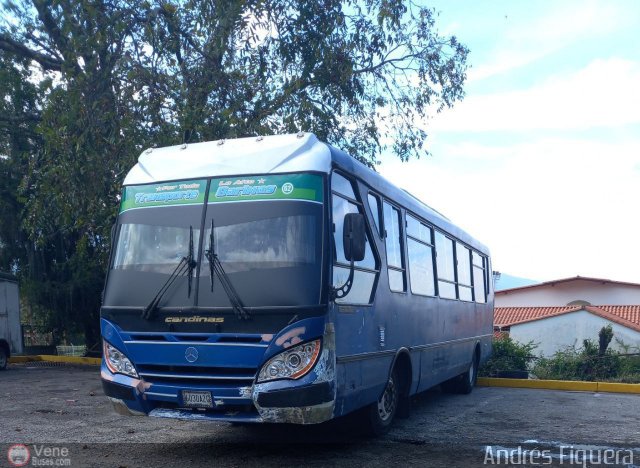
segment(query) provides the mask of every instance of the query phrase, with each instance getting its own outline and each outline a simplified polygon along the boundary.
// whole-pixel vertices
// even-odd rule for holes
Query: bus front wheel
[[[397,370],[394,369],[381,396],[378,401],[370,405],[367,409],[367,413],[370,431],[374,435],[382,435],[388,432],[397,411],[400,398],[399,376]]]

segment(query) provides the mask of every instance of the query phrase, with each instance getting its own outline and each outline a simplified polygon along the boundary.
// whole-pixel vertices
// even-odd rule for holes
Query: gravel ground
[[[10,466],[5,455],[11,444],[27,444],[32,455],[29,465],[51,463],[59,465],[131,467],[144,466],[281,466],[285,465],[338,466],[481,466],[485,464],[520,465],[552,464],[566,466],[597,466],[595,457],[609,447],[618,457],[611,466],[640,466],[640,395],[633,395],[498,388],[477,388],[471,395],[463,396],[443,394],[437,389],[414,398],[411,418],[397,421],[388,435],[374,439],[364,436],[353,418],[317,426],[236,426],[225,423],[208,423],[137,417],[122,417],[114,412],[102,392],[97,367],[11,365],[7,372],[0,373],[0,466]],[[41,451],[46,448],[59,451],[48,457]],[[591,463],[580,459],[592,455]]]

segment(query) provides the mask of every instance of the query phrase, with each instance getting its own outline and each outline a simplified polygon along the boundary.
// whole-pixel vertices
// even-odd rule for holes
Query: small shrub
[[[580,378],[581,370],[579,355],[575,348],[569,347],[556,353],[553,357],[549,358],[540,357],[536,361],[532,368],[532,372],[540,379],[549,380],[584,380]]]
[[[568,347],[557,352],[551,357],[538,357],[531,355],[537,346],[532,342],[521,344],[514,341],[509,337],[496,338],[493,342],[493,355],[483,366],[480,370],[480,376],[498,377],[501,373],[512,371],[531,371],[538,379],[556,380],[599,381],[630,383],[640,383],[640,347],[633,347],[626,345],[616,338],[616,342],[621,352],[610,349],[609,346],[613,338],[613,331],[610,325],[600,329],[597,342],[589,339],[584,340],[580,349],[574,346]]]
[[[601,356],[605,354],[614,334],[611,324],[609,324],[602,328],[599,333],[599,353]]]
[[[497,376],[500,372],[511,371],[527,371],[529,361],[533,358],[532,351],[538,346],[532,342],[525,344],[521,344],[512,340],[509,336],[498,338],[493,340],[493,352],[491,357],[480,369],[479,375],[484,376]]]
[[[579,349],[572,347],[567,348],[558,352],[549,358],[538,358],[532,370],[539,379],[562,380],[599,381],[634,383],[640,383],[640,355],[629,355],[629,347],[623,347],[623,353],[607,348],[613,335],[609,327],[603,327],[599,335],[599,343],[587,339],[583,341],[583,347]]]

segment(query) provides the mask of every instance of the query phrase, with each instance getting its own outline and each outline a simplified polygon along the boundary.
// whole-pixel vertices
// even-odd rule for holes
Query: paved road
[[[0,466],[5,466],[7,449],[12,444],[30,444],[30,454],[41,448],[59,449],[51,461],[76,466],[216,466],[293,466],[300,465],[323,466],[480,466],[494,462],[531,465],[551,462],[556,465],[570,466],[571,455],[578,466],[592,466],[581,461],[584,456],[606,455],[607,448],[618,457],[613,466],[640,466],[640,395],[602,394],[502,388],[478,388],[469,396],[447,395],[434,390],[415,398],[410,419],[398,420],[388,435],[374,440],[363,436],[355,419],[318,426],[234,426],[224,423],[207,423],[136,417],[121,417],[114,412],[102,392],[97,369],[92,367],[36,367],[12,365],[7,372],[0,373]],[[67,448],[67,457],[60,456],[59,451]]]

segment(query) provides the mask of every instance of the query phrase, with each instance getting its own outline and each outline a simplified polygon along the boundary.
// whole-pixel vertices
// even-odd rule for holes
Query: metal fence
[[[85,345],[76,346],[72,345],[60,345],[56,347],[57,355],[64,356],[72,356],[81,357],[86,354],[87,349]]]

